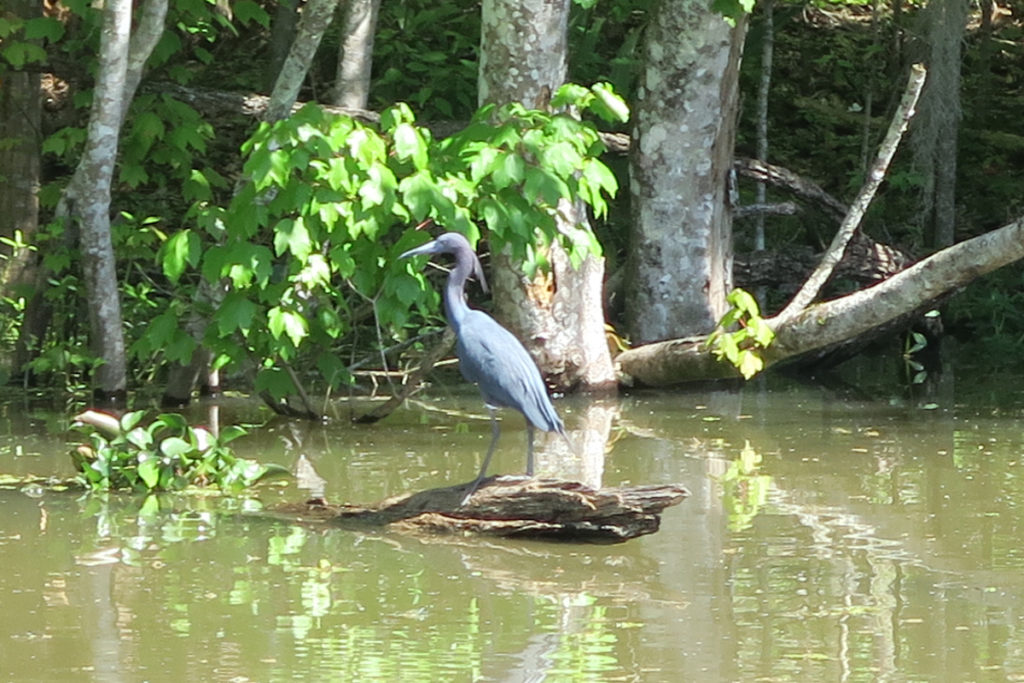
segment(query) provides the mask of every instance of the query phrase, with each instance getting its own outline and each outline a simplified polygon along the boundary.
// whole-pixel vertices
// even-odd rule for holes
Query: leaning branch
[[[1024,216],[1006,226],[959,243],[935,253],[876,285],[840,298],[810,306],[776,329],[776,340],[767,350],[766,364],[837,344],[856,337],[908,313],[926,306],[947,294],[996,269],[1024,258]]]
[[[794,318],[805,310],[817,296],[841,259],[848,243],[859,226],[867,209],[884,179],[889,165],[912,116],[924,83],[926,72],[921,64],[912,65],[908,85],[866,181],[818,266],[787,306],[773,319],[773,323],[782,324]]]

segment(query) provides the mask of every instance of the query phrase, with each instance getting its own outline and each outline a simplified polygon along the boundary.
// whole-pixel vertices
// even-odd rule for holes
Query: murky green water
[[[455,538],[425,538],[300,527],[245,513],[284,500],[301,500],[321,487],[331,501],[367,502],[400,492],[471,479],[490,435],[486,417],[472,394],[437,396],[372,427],[276,423],[246,440],[247,454],[293,467],[303,458],[323,480],[259,491],[257,500],[163,498],[159,509],[140,514],[138,500],[0,491],[0,679],[129,681],[420,680],[1024,680],[1024,395],[1005,393],[1006,377],[948,380],[932,397],[911,401],[783,382],[770,390],[754,384],[734,393],[641,393],[603,404],[558,403],[582,453],[570,457],[556,441],[542,442],[541,470],[609,484],[681,482],[693,497],[665,513],[661,532],[622,545],[596,546]],[[0,418],[0,473],[69,472],[58,418],[9,408]],[[521,469],[524,433],[518,416],[509,416],[493,472]],[[223,422],[240,419],[230,403],[221,409]]]

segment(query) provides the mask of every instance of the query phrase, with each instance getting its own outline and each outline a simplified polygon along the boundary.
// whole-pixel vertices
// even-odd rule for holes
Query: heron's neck
[[[456,257],[456,263],[448,278],[444,293],[444,301],[447,317],[451,325],[457,332],[469,308],[465,299],[465,283],[472,271],[473,264],[471,255],[459,253]]]

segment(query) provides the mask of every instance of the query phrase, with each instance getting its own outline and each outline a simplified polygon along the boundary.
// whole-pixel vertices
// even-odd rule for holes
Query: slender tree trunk
[[[953,244],[956,218],[955,203],[958,129],[961,115],[960,98],[961,76],[961,45],[967,21],[967,4],[965,0],[931,0],[922,13],[926,26],[929,78],[921,97],[920,111],[913,138],[915,163],[924,175],[923,212],[931,246],[939,248]]]
[[[498,244],[492,244],[492,276],[497,314],[525,344],[548,379],[562,390],[577,388],[590,390],[614,388],[614,371],[605,339],[602,289],[605,259],[591,254],[578,269],[573,270],[563,249],[556,244],[551,246],[552,271],[529,281]],[[567,29],[569,0],[483,0],[479,96],[480,104],[519,102],[530,108],[546,108],[553,92],[564,83],[567,67]],[[565,205],[558,230],[564,233],[588,229],[586,213],[582,207]]]
[[[277,0],[269,44],[270,50],[269,65],[264,75],[264,87],[266,91],[270,91],[275,83],[294,40],[299,19],[299,14],[297,10],[298,0]]]
[[[756,126],[756,160],[767,164],[769,143],[768,132],[768,103],[770,94],[774,45],[774,25],[773,8],[774,0],[763,0],[761,4],[763,15],[763,30],[760,75],[756,104],[757,117]],[[755,251],[765,250],[765,214],[759,213],[756,219]],[[767,183],[759,180],[756,186],[756,204],[766,204],[766,193]]]
[[[0,154],[0,236],[12,240],[18,232],[29,239],[36,232],[39,211],[38,198],[40,168],[41,112],[40,77],[35,70],[6,72],[0,92]],[[4,245],[1,249],[0,271],[5,285],[21,282],[21,272],[29,260],[27,250],[13,251]],[[39,3],[34,0],[11,0],[13,14],[27,20],[39,16]]]
[[[380,0],[347,0],[345,11],[345,25],[343,29],[343,38],[339,48],[336,80],[332,103],[337,106],[359,109],[365,109],[368,103],[371,77],[373,48]]]
[[[97,397],[114,400],[123,399],[126,388],[126,360],[118,280],[110,229],[110,194],[119,140],[120,127],[124,108],[123,96],[127,73],[132,8],[130,0],[110,0],[105,5],[98,72],[84,153],[71,182],[63,193],[57,213],[78,223],[93,352],[102,362],[94,376],[94,392]]]
[[[738,98],[737,83],[745,21],[741,19],[733,29],[707,0],[662,0],[652,13],[645,40],[645,67],[634,110],[635,126],[631,158],[632,238],[628,265],[626,307],[629,330],[634,342],[644,342],[709,332],[726,310],[725,298],[732,285],[731,273],[732,251],[731,209],[728,205],[728,180],[732,162]]]
[[[264,118],[268,121],[276,121],[288,116],[300,90],[324,33],[331,23],[339,0],[309,0],[304,6],[294,41],[275,82],[270,104]]]

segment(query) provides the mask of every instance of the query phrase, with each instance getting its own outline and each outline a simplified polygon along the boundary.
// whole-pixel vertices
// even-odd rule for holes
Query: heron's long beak
[[[401,254],[398,258],[403,259],[415,256],[427,254],[434,254],[437,244],[436,239],[418,247],[407,251]]]

